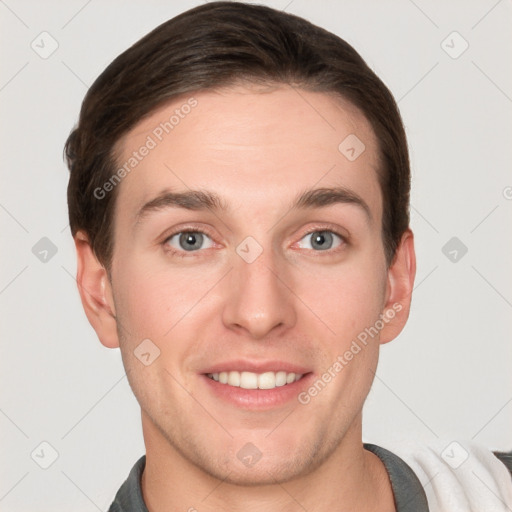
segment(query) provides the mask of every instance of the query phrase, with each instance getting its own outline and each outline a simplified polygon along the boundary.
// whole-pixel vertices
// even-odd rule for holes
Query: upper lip
[[[307,367],[289,362],[276,360],[256,361],[243,360],[231,360],[214,364],[210,366],[203,372],[204,374],[237,371],[245,371],[255,373],[275,372],[284,371],[288,373],[303,374],[309,373],[312,370]]]

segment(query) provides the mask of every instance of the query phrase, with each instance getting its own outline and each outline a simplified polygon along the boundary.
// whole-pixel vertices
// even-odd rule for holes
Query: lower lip
[[[206,384],[214,395],[231,404],[243,409],[252,410],[267,410],[285,405],[291,401],[298,402],[298,395],[309,386],[309,382],[313,377],[313,373],[307,373],[299,380],[289,384],[271,389],[246,389],[221,383],[210,378],[205,375],[201,375]]]

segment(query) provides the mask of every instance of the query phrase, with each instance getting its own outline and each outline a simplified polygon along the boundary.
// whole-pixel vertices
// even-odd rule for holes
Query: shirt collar
[[[363,445],[365,449],[370,451],[379,457],[383,463],[388,473],[392,487],[397,512],[429,512],[427,498],[423,487],[417,476],[405,461],[390,451],[374,444],[364,443]]]

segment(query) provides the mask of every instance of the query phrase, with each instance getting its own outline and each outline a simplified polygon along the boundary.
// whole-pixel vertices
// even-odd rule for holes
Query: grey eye
[[[304,236],[302,240],[304,240],[310,237],[309,247],[302,247],[304,248],[317,250],[321,251],[328,250],[341,245],[341,241],[341,237],[331,231],[324,230],[322,231],[316,231],[309,233]],[[335,242],[335,237],[340,240],[337,245],[333,246],[333,242]]]
[[[210,238],[206,235],[204,233],[191,231],[183,231],[174,235],[170,237],[167,243],[173,247],[174,249],[187,251],[189,252],[198,250],[202,248],[204,249],[212,246]],[[203,243],[209,240],[210,244],[206,247],[202,247]],[[177,238],[178,246],[174,245],[173,242]]]

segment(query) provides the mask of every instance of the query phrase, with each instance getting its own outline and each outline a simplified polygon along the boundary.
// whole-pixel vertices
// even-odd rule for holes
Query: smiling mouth
[[[205,375],[213,380],[222,384],[245,389],[272,389],[294,383],[302,378],[304,374],[283,371],[273,372],[256,373],[244,371],[228,371],[230,372],[208,373]]]

